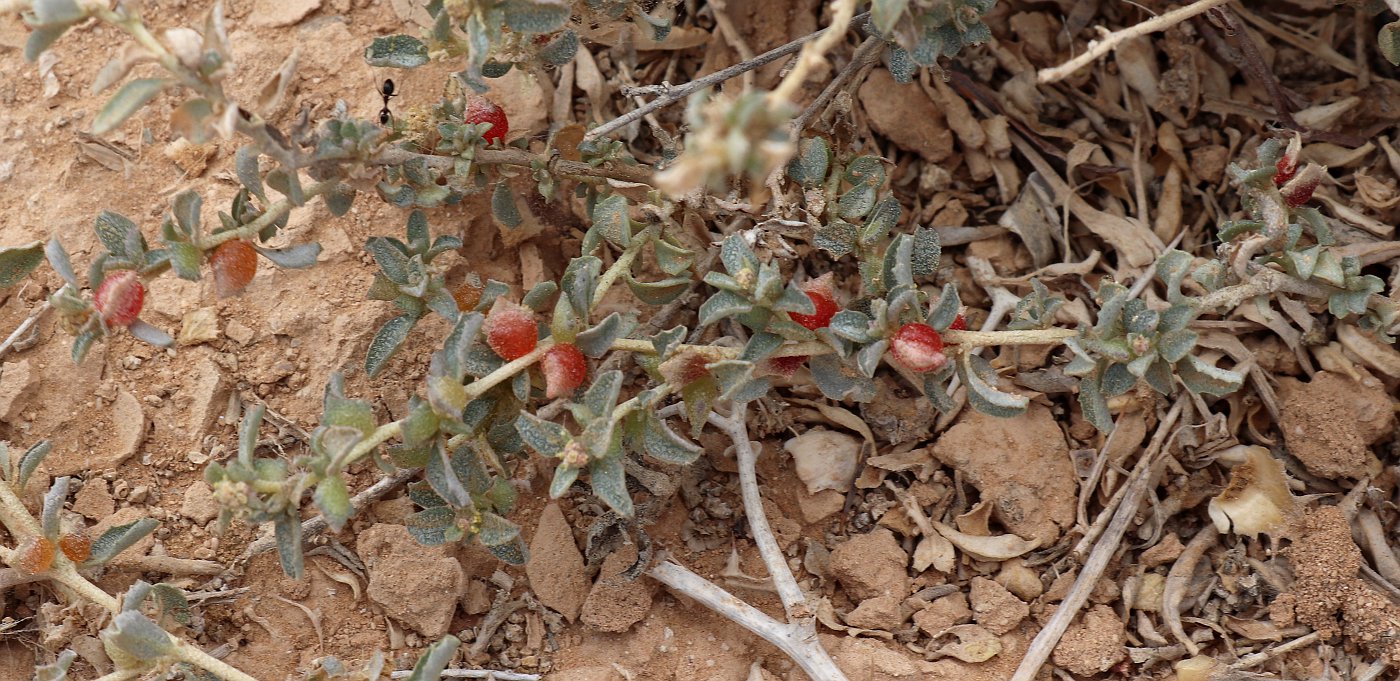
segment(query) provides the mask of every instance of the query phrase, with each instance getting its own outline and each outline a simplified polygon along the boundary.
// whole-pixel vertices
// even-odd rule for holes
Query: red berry
[[[33,536],[23,542],[15,551],[15,565],[27,574],[35,574],[47,571],[52,565],[56,552],[56,548],[53,542],[44,536]]]
[[[915,372],[926,373],[938,370],[946,363],[947,358],[943,351],[943,340],[937,331],[925,324],[919,323],[909,323],[902,326],[896,333],[891,342],[891,351],[897,361]]]
[[[949,330],[963,331],[967,329],[966,319],[962,313],[959,313],[949,327]]]
[[[768,359],[768,369],[774,373],[787,377],[791,377],[810,357],[803,355],[798,356],[778,357]]]
[[[529,353],[535,349],[537,342],[537,327],[532,313],[529,309],[501,298],[497,297],[484,323],[488,346],[499,356],[508,361],[512,361]]]
[[[248,285],[257,271],[257,252],[247,240],[232,240],[224,243],[215,248],[209,259],[210,264],[213,271],[217,295],[224,297],[235,295]]]
[[[108,275],[100,284],[94,296],[94,306],[109,327],[125,327],[136,321],[143,305],[145,290],[138,274],[132,270],[122,270]]]
[[[480,95],[470,95],[467,100],[463,116],[464,123],[470,124],[491,123],[491,128],[482,136],[486,143],[491,144],[499,140],[503,140],[509,130],[509,124],[506,114],[500,107],[490,100]]]
[[[1274,180],[1276,186],[1281,186],[1293,177],[1297,170],[1296,159],[1290,159],[1287,155],[1278,161],[1276,165],[1276,173]]]
[[[808,298],[812,300],[815,308],[815,313],[811,315],[790,312],[789,317],[798,324],[810,330],[814,330],[828,326],[838,309],[836,303],[828,296],[818,291],[805,291]]]
[[[567,396],[573,393],[587,378],[588,368],[585,357],[573,343],[562,343],[555,345],[546,351],[540,362],[542,371],[546,380],[546,398],[551,399]]]

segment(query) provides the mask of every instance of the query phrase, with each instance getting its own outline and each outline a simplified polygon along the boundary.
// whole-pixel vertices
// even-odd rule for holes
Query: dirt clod
[[[195,481],[186,489],[180,509],[180,514],[192,520],[201,525],[207,523],[218,515],[219,507],[213,496],[213,492],[209,485],[203,481]]]
[[[946,159],[953,152],[953,134],[946,124],[944,116],[935,103],[916,88],[905,96],[889,96],[899,86],[887,70],[876,68],[859,89],[860,99],[873,128],[887,137],[899,147],[919,154],[929,161],[936,162]]]
[[[550,503],[541,512],[540,521],[529,547],[530,560],[526,569],[530,584],[542,604],[559,612],[571,623],[577,618],[589,593],[590,585],[585,570],[583,557],[576,546],[572,532],[557,503]]]
[[[931,636],[937,636],[950,627],[960,624],[964,624],[971,621],[974,613],[969,607],[967,596],[959,592],[944,596],[933,601],[913,616],[914,622],[925,633]]]
[[[999,418],[970,410],[934,444],[930,451],[936,459],[962,472],[986,499],[993,503],[994,517],[1013,533],[1046,546],[1054,542],[1063,529],[1074,522],[1077,484],[1066,441],[1049,409],[1033,404],[1025,414],[1012,418]]]
[[[650,609],[655,589],[655,581],[640,577],[635,580],[629,580],[621,574],[638,559],[635,546],[627,546],[609,555],[605,560],[598,576],[582,607],[581,619],[583,623],[599,631],[614,633],[624,632],[647,615]]]
[[[1106,671],[1125,657],[1126,634],[1123,624],[1111,607],[1104,605],[1096,605],[1083,614],[1082,618],[1068,628],[1055,648],[1052,656],[1055,664],[1079,676],[1090,676]]]
[[[1318,372],[1309,383],[1289,378],[1280,379],[1279,394],[1281,399],[1280,428],[1289,449],[1313,474],[1329,478],[1360,478],[1369,474],[1376,461],[1368,446],[1393,429],[1395,416],[1383,386],[1363,386],[1345,376],[1328,372]]]
[[[910,558],[889,530],[884,528],[878,528],[872,532],[852,537],[834,548],[831,553],[830,570],[854,602],[889,594],[901,599],[908,593],[909,580],[906,569]]]
[[[368,597],[391,617],[426,637],[439,637],[447,632],[458,601],[466,587],[466,577],[459,562],[442,547],[425,547],[412,538],[406,527],[381,523],[372,526],[358,536],[356,547],[369,572]]]
[[[1017,627],[1029,614],[1029,607],[1003,586],[995,581],[982,577],[972,579],[970,586],[969,599],[976,623],[997,635],[1006,633]]]

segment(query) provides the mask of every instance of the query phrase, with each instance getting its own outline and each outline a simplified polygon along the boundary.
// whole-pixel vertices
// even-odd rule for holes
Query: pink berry
[[[470,124],[491,123],[491,128],[482,136],[486,143],[491,144],[504,139],[509,130],[509,124],[506,114],[500,107],[490,100],[480,95],[469,95],[467,100],[463,116],[464,123]]]
[[[497,298],[485,321],[484,326],[488,346],[498,355],[509,362],[529,353],[535,349],[537,342],[537,327],[533,315],[529,309],[501,298]]]
[[[142,308],[145,291],[138,274],[132,270],[121,270],[107,276],[98,287],[94,297],[95,308],[109,327],[126,327],[136,321]]]
[[[810,330],[814,330],[827,327],[838,310],[831,284],[833,276],[830,272],[803,285],[802,290],[814,304],[815,310],[813,314],[809,315],[797,313],[789,313],[789,317],[796,323]]]
[[[551,399],[567,396],[573,393],[587,378],[588,368],[586,359],[579,349],[572,343],[559,343],[547,350],[540,361],[541,369],[546,379],[546,398]]]
[[[926,373],[938,370],[946,363],[947,358],[943,351],[943,340],[937,331],[925,324],[919,323],[909,323],[902,326],[896,333],[891,341],[891,351],[895,359],[908,368],[919,373]]]

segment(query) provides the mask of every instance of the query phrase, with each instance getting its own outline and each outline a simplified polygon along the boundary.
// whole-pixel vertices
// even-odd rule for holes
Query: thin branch
[[[681,100],[696,92],[747,72],[761,67],[797,52],[805,44],[825,34],[825,29],[802,37],[757,56],[754,59],[742,62],[669,90],[663,95],[645,105],[621,115],[585,133],[585,140],[592,140],[609,134],[652,112]],[[869,12],[852,17],[847,26],[855,25],[868,18]]]
[[[679,564],[668,560],[659,563],[648,570],[648,575],[675,591],[695,600],[767,641],[789,656],[807,675],[812,681],[847,681],[847,677],[834,662],[814,634],[809,637],[800,635],[793,625],[779,622]]]
[[[540,675],[534,674],[494,670],[474,669],[446,669],[441,672],[440,676],[444,678],[457,678],[486,679],[490,681],[539,681]],[[391,678],[396,679],[407,678],[413,674],[413,670],[392,671]]]
[[[46,299],[42,304],[31,313],[0,345],[0,358],[13,347],[14,347],[21,337],[28,332],[39,319],[52,307]]]
[[[556,173],[582,177],[602,177],[643,184],[652,184],[654,175],[648,166],[610,162],[597,166],[582,162],[559,159],[544,155],[535,155],[519,149],[481,149],[476,152],[473,162],[482,165],[516,165],[529,167],[535,164],[549,165]],[[420,154],[397,148],[390,148],[379,153],[371,160],[377,165],[398,165],[414,159],[422,159],[428,167],[440,170],[451,170],[457,161],[457,157],[428,154]]]
[[[1144,35],[1169,28],[1185,20],[1214,8],[1225,4],[1229,0],[1197,0],[1191,4],[1181,7],[1122,30],[1109,33],[1100,28],[1104,33],[1099,40],[1091,41],[1086,52],[1058,66],[1040,70],[1037,75],[1037,79],[1040,84],[1048,84],[1058,82],[1110,52],[1123,42]]]
[[[757,453],[750,442],[745,421],[747,409],[747,404],[735,405],[735,412],[728,419],[711,412],[708,417],[709,423],[719,428],[729,436],[735,448],[742,497],[752,536],[762,557],[789,619],[793,621],[813,617],[813,612],[790,570],[762,509],[762,501],[758,488],[756,473]]]
[[[798,139],[814,117],[824,109],[841,89],[866,65],[874,62],[885,46],[884,40],[876,36],[870,36],[858,47],[852,56],[851,60],[808,107],[793,121],[791,135],[794,140]]]
[[[1033,640],[1017,669],[1011,681],[1033,681],[1068,627],[1083,606],[1117,550],[1151,484],[1156,468],[1154,464],[1166,438],[1165,434],[1171,431],[1189,400],[1187,395],[1179,397],[1158,428],[1158,435],[1138,461],[1126,485],[1128,490],[1114,514],[1106,532],[1090,553],[1072,587],[1052,616]]]
[[[775,105],[795,101],[795,96],[813,69],[824,63],[825,55],[840,42],[853,22],[855,10],[861,0],[833,0],[832,5],[833,20],[831,24],[822,31],[819,38],[803,48],[793,68],[769,95],[769,101]]]

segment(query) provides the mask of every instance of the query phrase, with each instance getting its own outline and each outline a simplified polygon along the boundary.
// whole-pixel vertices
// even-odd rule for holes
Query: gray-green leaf
[[[161,92],[167,83],[164,79],[139,79],[127,83],[112,97],[94,119],[91,130],[94,135],[102,135],[114,129]]]

